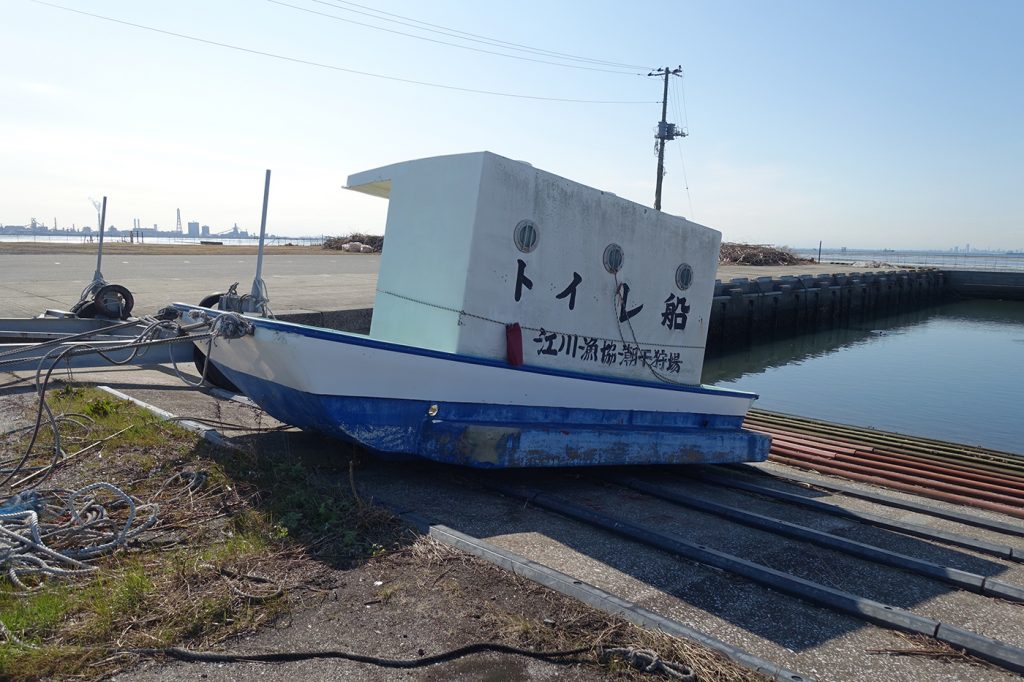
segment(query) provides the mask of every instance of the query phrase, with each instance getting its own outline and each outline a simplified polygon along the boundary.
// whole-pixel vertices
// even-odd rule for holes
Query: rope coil
[[[648,673],[663,675],[671,679],[683,682],[697,682],[697,676],[694,670],[690,666],[663,660],[658,653],[652,650],[628,647],[601,648],[598,657],[603,664],[614,658],[620,658],[632,667],[643,672]]]
[[[64,499],[55,491],[44,493],[33,491],[16,495],[0,502],[0,568],[17,587],[26,591],[36,590],[21,579],[25,576],[43,576],[66,577],[90,573],[98,569],[85,563],[89,559],[110,553],[123,546],[156,523],[159,506],[155,503],[141,504],[119,488],[108,482],[97,482],[73,491]],[[123,521],[116,520],[111,512],[127,509]],[[108,492],[114,499],[103,503],[96,493]]]

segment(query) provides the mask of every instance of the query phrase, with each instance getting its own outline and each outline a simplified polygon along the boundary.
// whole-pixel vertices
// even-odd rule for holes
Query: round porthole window
[[[538,241],[538,232],[535,223],[530,220],[522,220],[516,226],[514,232],[514,241],[516,246],[521,252],[528,253],[534,250]]]
[[[684,263],[679,265],[675,273],[675,282],[677,287],[681,290],[686,290],[691,285],[693,277],[692,267],[688,264]]]
[[[620,271],[624,260],[624,254],[622,249],[618,244],[612,243],[607,246],[603,254],[603,263],[606,270],[610,273],[614,274]]]

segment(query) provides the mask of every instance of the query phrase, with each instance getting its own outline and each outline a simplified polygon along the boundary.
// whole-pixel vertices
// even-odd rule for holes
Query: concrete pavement
[[[239,282],[239,293],[246,293],[250,290],[255,271],[256,256],[235,254],[215,255],[159,255],[105,254],[101,271],[108,282],[124,285],[135,295],[137,314],[151,313],[171,302],[197,303],[211,292],[223,292],[232,282]],[[265,257],[263,274],[275,313],[319,312],[372,307],[380,261],[379,254],[354,255],[336,252],[283,254]],[[0,254],[0,317],[23,317],[36,315],[48,308],[66,309],[77,302],[82,289],[92,280],[96,262],[95,254]],[[807,264],[796,266],[720,266],[717,278],[725,280],[733,278],[849,272],[857,270],[848,266]]]
[[[212,292],[224,292],[231,283],[239,282],[239,293],[249,293],[255,272],[256,257],[251,255],[113,255],[104,256],[102,270],[106,281],[126,286],[135,296],[137,314],[151,313],[172,302],[196,303]],[[271,307],[277,313],[352,309],[372,306],[380,257],[372,254],[319,253],[315,255],[273,255],[265,257],[263,275],[271,297]],[[75,254],[5,254],[0,256],[0,317],[20,317],[37,315],[47,308],[67,309],[77,301],[82,290],[91,282],[96,263],[95,255]]]

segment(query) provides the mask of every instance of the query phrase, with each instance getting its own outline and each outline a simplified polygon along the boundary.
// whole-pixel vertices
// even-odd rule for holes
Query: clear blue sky
[[[290,62],[143,30],[22,0],[0,0],[0,40],[4,53],[0,81],[0,223],[96,224],[89,197],[110,196],[110,222],[128,228],[134,219],[172,229],[176,212],[217,229],[258,227],[264,168],[273,169],[269,230],[290,235],[383,231],[386,202],[340,189],[348,174],[407,159],[486,149],[648,205],[654,201],[654,124],[660,115],[661,83],[642,68],[609,73],[500,57],[374,30],[352,21],[523,57],[545,57],[423,31],[355,13],[367,11],[340,0],[280,0],[289,4],[351,20],[346,22],[262,0],[54,0],[56,4],[169,31],[347,69],[459,87],[543,97],[642,102],[638,104],[568,103],[476,94],[388,80]],[[687,125],[691,136],[669,144],[663,209],[722,230],[726,240],[798,246],[918,248],[1024,248],[1024,1],[760,1],[654,2],[527,0],[506,4],[463,0],[360,0],[379,10],[474,34],[593,59],[652,67],[682,64],[686,74],[671,90],[670,121]]]

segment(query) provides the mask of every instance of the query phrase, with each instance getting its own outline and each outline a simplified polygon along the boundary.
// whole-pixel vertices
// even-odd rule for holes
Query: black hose
[[[587,663],[591,661],[569,658],[592,650],[590,646],[558,651],[537,651],[493,643],[475,643],[442,653],[415,659],[390,659],[335,650],[241,654],[192,651],[175,647],[159,648],[121,649],[115,653],[128,653],[147,656],[164,656],[187,662],[251,662],[280,663],[314,659],[341,659],[388,668],[408,669],[417,668],[448,662],[472,655],[484,653],[494,653],[515,655],[562,665]]]

